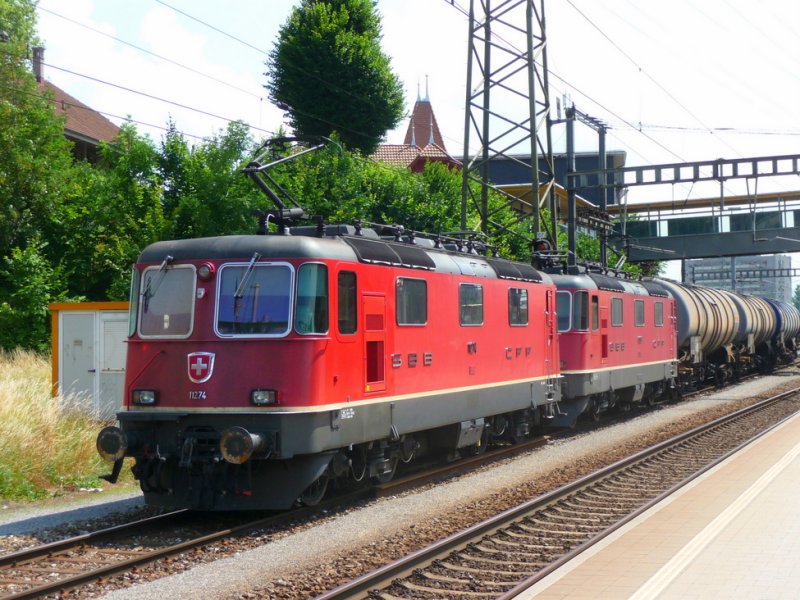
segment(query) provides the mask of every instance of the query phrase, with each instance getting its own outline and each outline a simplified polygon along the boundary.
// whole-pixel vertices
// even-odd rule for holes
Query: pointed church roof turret
[[[435,144],[445,150],[445,145],[436,120],[428,94],[428,85],[426,76],[426,95],[424,99],[419,98],[419,85],[418,88],[418,98],[413,109],[408,129],[405,137],[404,144],[416,146],[418,140],[426,140],[426,144]]]

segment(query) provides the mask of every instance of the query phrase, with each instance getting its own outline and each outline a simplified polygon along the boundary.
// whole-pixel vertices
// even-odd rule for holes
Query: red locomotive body
[[[585,272],[572,275],[552,275],[557,287],[557,305],[562,381],[562,400],[559,417],[553,424],[570,425],[585,411],[595,418],[603,411],[615,406],[627,409],[633,403],[651,400],[674,388],[677,373],[675,304],[667,291],[657,284],[612,277],[597,273]]]
[[[134,270],[125,409],[117,415],[121,427],[104,429],[97,441],[102,454],[120,465],[123,455],[135,457],[134,471],[150,504],[218,509],[287,508],[297,501],[318,502],[330,478],[390,479],[398,462],[429,451],[479,451],[491,436],[525,437],[542,418],[552,416],[558,397],[558,346],[555,311],[555,288],[548,276],[524,264],[434,248],[430,240],[387,241],[368,230],[329,225],[324,235],[241,236],[160,242],[145,248]]]

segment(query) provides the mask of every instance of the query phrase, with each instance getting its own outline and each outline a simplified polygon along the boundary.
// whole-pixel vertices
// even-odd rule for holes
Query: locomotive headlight
[[[132,403],[136,405],[146,406],[155,405],[157,398],[157,394],[155,390],[134,390],[131,394]]]
[[[276,390],[264,389],[256,389],[251,392],[251,403],[257,406],[273,405],[278,403],[278,395]]]
[[[211,263],[202,263],[197,269],[197,274],[199,278],[203,281],[209,281],[214,276],[215,270],[215,266]]]
[[[128,447],[128,440],[125,434],[118,427],[110,426],[103,429],[98,435],[96,442],[96,447],[98,452],[105,461],[113,462],[124,457]]]

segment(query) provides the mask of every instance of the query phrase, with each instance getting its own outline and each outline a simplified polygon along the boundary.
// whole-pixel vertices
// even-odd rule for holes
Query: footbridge
[[[722,191],[718,197],[711,198],[614,205],[602,207],[615,222],[614,231],[608,237],[609,244],[626,252],[629,261],[636,262],[795,252],[800,252],[800,191],[723,197]],[[746,179],[755,183],[762,179],[780,176],[800,175],[800,155],[784,155],[635,167],[628,167],[567,173],[567,190],[574,196],[576,190],[598,187],[611,187],[604,182],[615,181],[614,187],[628,188],[636,186],[717,181],[721,190],[726,181],[737,179]]]
[[[614,205],[607,208],[607,212],[615,218],[614,233],[610,237],[610,243],[619,250],[626,249],[629,260],[635,262],[794,252],[800,252],[800,190],[752,196],[696,199],[679,202],[651,202],[643,204]]]

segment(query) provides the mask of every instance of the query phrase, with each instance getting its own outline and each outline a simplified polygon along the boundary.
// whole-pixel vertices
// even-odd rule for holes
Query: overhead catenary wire
[[[197,75],[231,88],[253,97],[263,100],[264,96],[230,83],[174,60],[146,49],[127,41],[75,20],[46,8],[39,6],[39,10],[65,20],[99,35],[106,37],[136,50],[154,57]]]
[[[99,35],[104,36],[126,45],[134,49],[194,73],[208,78],[223,85],[236,89],[263,101],[264,97],[219,79],[210,76],[188,66],[153,52],[48,9],[41,7],[38,9],[87,29]],[[147,97],[155,101],[163,102],[204,115],[230,122],[242,120],[225,117],[154,95],[63,68],[49,65],[58,70],[82,77],[126,91]],[[157,0],[162,5],[215,31],[233,40],[262,54],[267,54],[264,50],[257,47],[202,20],[176,8],[168,3]],[[363,136],[368,136],[364,133],[341,123],[336,123],[321,116],[308,111],[301,111],[292,106],[293,111],[329,125],[340,131],[344,131]],[[295,65],[303,73],[332,89],[359,100],[369,106],[370,100],[322,78]],[[254,130],[271,134],[275,133],[247,124]]]

